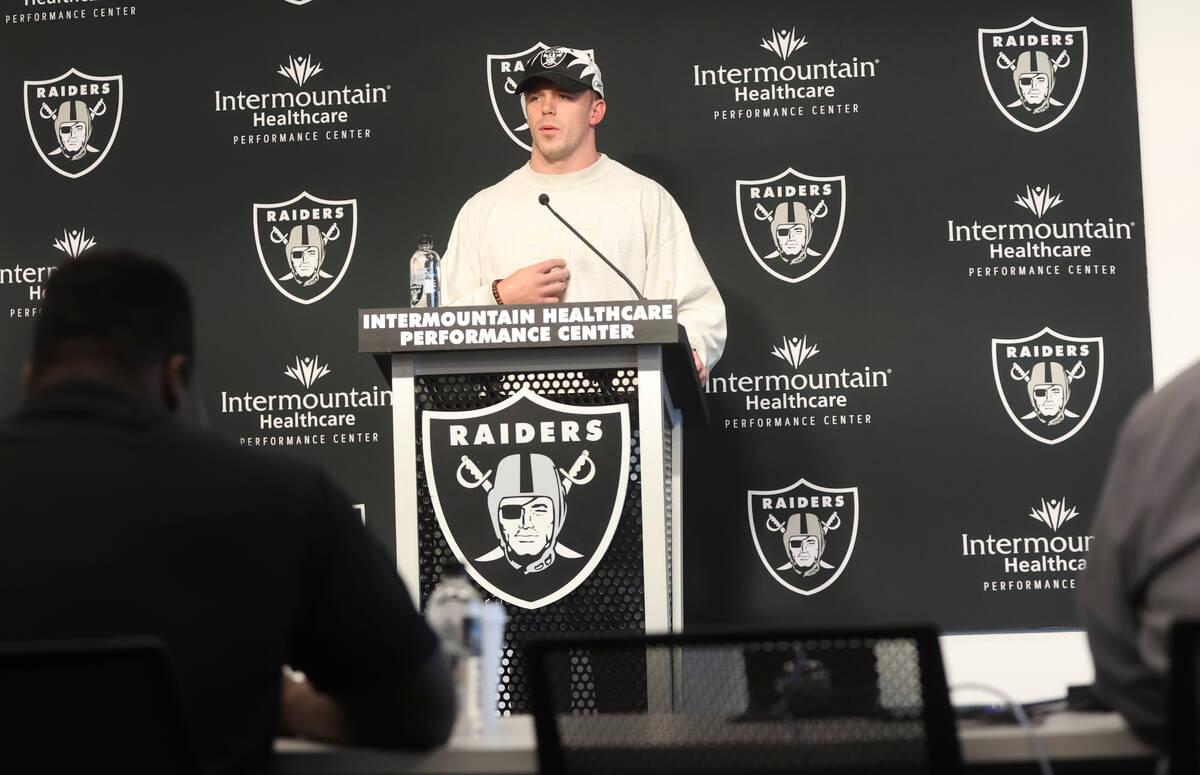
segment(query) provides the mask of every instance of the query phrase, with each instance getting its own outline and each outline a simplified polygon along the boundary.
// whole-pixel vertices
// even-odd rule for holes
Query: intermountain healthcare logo
[[[748,429],[859,425],[872,424],[873,417],[859,402],[877,389],[888,389],[893,370],[864,366],[852,369],[823,366],[810,367],[810,361],[825,351],[804,333],[800,336],[784,335],[768,350],[771,357],[791,366],[791,373],[744,374],[711,374],[705,386],[706,394],[717,397],[712,404],[717,414],[724,414],[723,427],[727,429]],[[723,399],[727,395],[744,397],[744,408]]]
[[[798,283],[814,275],[832,258],[841,236],[845,217],[846,195],[846,176],[820,177],[800,173],[790,167],[775,176],[758,180],[738,180],[735,187],[736,207],[743,238],[750,253],[763,269],[773,276],[788,283]]]
[[[77,258],[98,244],[83,228],[73,229],[64,229],[61,235],[50,240],[49,246],[59,251],[59,255],[50,255],[43,265],[26,265],[0,266],[0,290],[7,294],[6,288],[12,287],[14,294],[20,297],[10,301],[9,318],[34,318],[39,314],[44,284],[62,261]]]
[[[578,407],[561,404],[524,389],[495,406],[469,411],[423,411],[422,416],[422,448],[430,497],[440,526],[451,549],[481,587],[513,605],[533,610],[559,600],[579,586],[600,563],[616,530],[624,503],[629,471],[630,433],[628,405]]]
[[[985,83],[995,105],[1006,118],[1018,126],[1032,132],[1042,132],[1058,124],[1068,115],[1078,100],[1086,76],[1088,60],[1087,27],[1061,27],[1045,24],[1032,16],[1023,23],[1009,28],[978,30],[979,59]]]
[[[382,411],[374,414],[368,410],[382,410],[391,406],[391,392],[374,384],[364,389],[344,385],[335,388],[336,377],[326,380],[335,373],[317,354],[296,356],[277,370],[281,381],[283,376],[291,380],[289,392],[267,393],[222,390],[220,396],[220,415],[230,418],[242,446],[315,446],[380,443],[380,427],[390,427],[390,416]],[[254,417],[252,427],[243,427],[242,415]]]
[[[507,54],[488,54],[486,58],[486,74],[488,89],[495,115],[504,133],[518,145],[528,151],[531,147],[527,139],[528,124],[522,95],[517,93],[517,87],[526,70],[526,63],[536,52],[549,50],[549,46],[539,41],[522,52]],[[578,50],[594,60],[595,56],[593,48]],[[557,48],[551,57],[565,51],[577,51],[572,49]]]
[[[767,64],[737,65],[723,64],[694,64],[691,87],[712,90],[725,98],[712,107],[712,120],[734,120],[855,115],[860,109],[854,81],[875,79],[880,62],[878,58],[853,56],[848,58],[819,53],[817,45],[810,46],[807,36],[798,33],[796,27],[782,27],[756,39],[755,58],[761,62],[763,49],[776,57]],[[818,61],[788,61],[803,49],[804,53],[812,53]]]
[[[785,588],[802,595],[811,596],[829,587],[844,572],[854,548],[859,524],[859,493],[857,487],[835,488],[819,486],[802,478],[790,486],[777,490],[763,491],[747,490],[747,502],[750,530],[759,557],[772,577]]]
[[[51,169],[69,178],[80,178],[95,169],[108,155],[119,129],[123,104],[123,76],[91,76],[72,68],[60,76],[48,80],[24,82],[24,101],[27,128],[35,148],[43,160]]]
[[[287,55],[272,73],[292,83],[288,90],[278,90],[278,81],[273,79],[270,87],[249,92],[240,88],[231,93],[215,90],[213,97],[213,111],[218,114],[230,114],[230,121],[250,123],[233,124],[237,133],[232,136],[233,145],[255,145],[299,142],[367,140],[372,139],[372,127],[361,125],[361,120],[371,112],[371,107],[389,103],[391,85],[373,85],[369,81],[355,84],[331,85],[324,64],[310,53],[294,53]],[[311,88],[310,83],[320,83],[326,88]]]
[[[53,240],[52,246],[72,258],[76,258],[84,252],[97,245],[95,238],[87,234],[86,229],[64,229],[62,236]]]
[[[946,221],[947,242],[971,247],[972,262],[967,268],[968,278],[1009,278],[1116,275],[1119,268],[1111,254],[1123,255],[1128,252],[1117,246],[1115,251],[1106,244],[1132,241],[1135,222],[1119,220],[1111,216],[1071,218],[1066,215],[1074,208],[1058,188],[1044,182],[1028,184],[1021,190],[1008,194],[1011,215],[1020,215],[1022,220],[970,219],[966,222]],[[987,264],[982,263],[985,245]]]
[[[987,578],[982,581],[983,591],[991,592],[1075,590],[1078,576],[1086,569],[1086,556],[1095,538],[1091,535],[1070,535],[1072,520],[1079,516],[1078,510],[1061,497],[1047,500],[1043,498],[1031,508],[1021,526],[1030,526],[1029,517],[1042,525],[1037,535],[1023,534],[996,537],[990,533],[983,537],[960,533],[961,557],[969,558],[974,567],[986,566]]]
[[[993,374],[1001,400],[1012,421],[1029,437],[1046,444],[1057,444],[1075,435],[1088,421],[1100,396],[1104,366],[1103,339],[1099,337],[1085,338],[1059,334],[1047,326],[1035,334],[1019,339],[992,339]]]
[[[252,213],[255,242],[262,267],[271,283],[285,297],[301,304],[312,304],[327,296],[340,282],[348,269],[353,256],[357,232],[357,199],[327,200],[303,192],[289,201],[271,204],[254,204]]]

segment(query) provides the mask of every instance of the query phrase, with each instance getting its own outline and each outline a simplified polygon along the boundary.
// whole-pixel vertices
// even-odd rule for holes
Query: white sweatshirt
[[[442,289],[445,302],[452,305],[493,305],[492,281],[505,278],[518,269],[551,258],[566,259],[570,276],[563,302],[635,299],[632,289],[538,202],[539,194],[548,193],[551,205],[633,281],[647,299],[677,299],[679,322],[685,326],[691,344],[710,372],[722,353],[726,337],[725,306],[693,241],[685,218],[670,194],[660,185],[602,154],[598,161],[583,170],[565,174],[538,174],[526,164],[494,185],[479,192],[465,203],[455,222],[442,263]]]

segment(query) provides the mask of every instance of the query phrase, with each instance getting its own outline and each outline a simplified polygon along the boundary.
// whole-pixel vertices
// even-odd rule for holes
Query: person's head
[[[526,62],[525,76],[518,84],[530,130],[532,150],[531,162],[535,170],[541,172],[571,172],[589,165],[597,159],[595,128],[603,119],[606,109],[604,87],[599,68],[587,52],[554,45],[531,56]]]
[[[801,201],[780,203],[775,209],[772,220],[772,235],[781,257],[790,260],[806,258],[808,245],[812,235],[811,217],[806,207]]]
[[[1047,102],[1054,87],[1054,68],[1048,55],[1042,51],[1025,51],[1019,55],[1013,71],[1014,82],[1023,105],[1029,109],[1038,108]]]
[[[91,116],[86,103],[80,100],[72,100],[61,103],[55,115],[54,124],[58,141],[61,148],[69,157],[77,156],[85,149],[91,133]]]
[[[320,278],[320,270],[325,254],[324,240],[318,227],[314,225],[296,225],[290,231],[285,246],[289,266],[296,281],[303,286],[315,284]]]
[[[27,392],[34,392],[53,383],[78,379],[100,380],[115,385],[147,401],[177,410],[184,402],[193,359],[193,323],[191,302],[185,283],[173,269],[160,262],[124,251],[66,260],[47,280],[34,330],[32,358],[24,373]]]
[[[514,567],[527,568],[553,552],[565,515],[563,492],[557,470],[549,457],[539,454],[510,454],[497,465],[495,483],[488,495],[488,506],[494,530],[507,559]]]
[[[1031,403],[1040,421],[1050,424],[1055,424],[1063,419],[1070,394],[1069,380],[1063,366],[1057,362],[1037,362],[1031,371],[1027,389]]]
[[[820,520],[815,514],[797,514],[790,515],[783,535],[783,541],[788,554],[788,559],[793,569],[805,576],[810,576],[820,571],[820,561],[825,548],[825,536]]]

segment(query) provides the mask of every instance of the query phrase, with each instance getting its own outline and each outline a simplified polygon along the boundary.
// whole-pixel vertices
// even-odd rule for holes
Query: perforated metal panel
[[[892,773],[957,772],[961,763],[940,659],[936,654],[936,635],[931,631],[912,636],[769,639],[691,636],[650,638],[640,641],[546,643],[535,651],[533,669],[539,670],[538,747],[546,746],[542,772],[591,773]],[[618,712],[606,710],[591,698],[602,698],[614,682],[606,667],[626,660],[671,667],[665,681],[651,680],[644,704]]]
[[[420,413],[426,410],[462,411],[493,406],[526,387],[557,402],[578,406],[630,405],[631,440],[629,481],[618,527],[601,562],[582,584],[563,599],[533,611],[505,604],[508,617],[505,654],[502,658],[498,710],[502,715],[531,712],[526,671],[522,656],[525,639],[532,634],[623,632],[643,632],[645,628],[645,599],[642,558],[642,526],[640,457],[640,434],[637,429],[637,374],[631,369],[600,369],[583,371],[504,372],[487,374],[418,376],[415,380],[416,424],[420,597],[422,609],[440,578],[442,563],[453,557],[433,510],[425,475]],[[645,691],[645,661],[610,668],[626,675],[620,680],[644,703]],[[481,589],[485,599],[496,599]]]

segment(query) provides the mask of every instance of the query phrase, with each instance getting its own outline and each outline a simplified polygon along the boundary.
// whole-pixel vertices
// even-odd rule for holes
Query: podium
[[[359,352],[372,354],[392,386],[396,553],[397,569],[421,609],[440,578],[443,563],[456,556],[486,598],[502,600],[509,617],[499,711],[531,711],[519,649],[527,636],[555,632],[670,632],[682,629],[681,428],[707,424],[707,412],[688,343],[671,299],[543,305],[370,309],[358,310]],[[645,666],[631,666],[629,696],[644,695]]]

